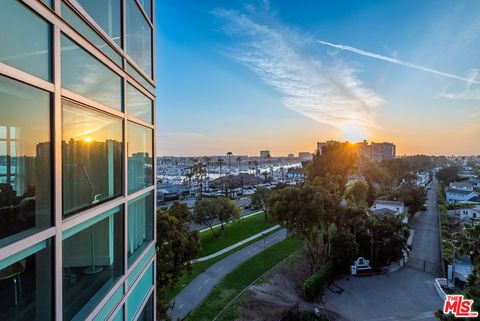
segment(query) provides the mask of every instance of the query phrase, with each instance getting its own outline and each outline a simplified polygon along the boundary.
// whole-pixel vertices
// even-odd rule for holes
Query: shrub
[[[312,299],[321,292],[326,284],[334,275],[335,269],[335,265],[333,261],[329,261],[323,265],[320,270],[308,278],[303,285],[305,297],[309,299]]]

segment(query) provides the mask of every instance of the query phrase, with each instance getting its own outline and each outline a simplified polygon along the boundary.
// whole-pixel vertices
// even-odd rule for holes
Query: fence
[[[438,277],[442,277],[443,275],[443,268],[441,263],[439,262],[435,262],[419,259],[414,257],[410,257],[408,260],[407,265],[408,267],[428,273]]]

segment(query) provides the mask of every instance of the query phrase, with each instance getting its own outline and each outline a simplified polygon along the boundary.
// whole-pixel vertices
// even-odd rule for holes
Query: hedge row
[[[321,267],[320,270],[308,278],[305,282],[303,287],[305,296],[308,299],[312,299],[322,291],[328,281],[334,276],[335,270],[335,266],[333,261],[329,261]]]

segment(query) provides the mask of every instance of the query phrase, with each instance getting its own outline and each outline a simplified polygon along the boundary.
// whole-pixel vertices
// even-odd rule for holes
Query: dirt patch
[[[314,308],[313,304],[304,301],[302,297],[302,290],[304,281],[309,277],[309,266],[305,254],[301,251],[293,256],[272,272],[247,290],[240,300],[237,306],[237,321],[250,321],[254,320],[271,321],[277,321],[283,316],[292,308],[298,308],[299,311],[307,311],[312,312]]]

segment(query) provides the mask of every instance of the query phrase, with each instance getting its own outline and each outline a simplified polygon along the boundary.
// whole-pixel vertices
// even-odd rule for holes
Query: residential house
[[[403,202],[398,201],[382,200],[376,200],[371,208],[372,213],[380,217],[391,216],[401,216],[402,222],[406,224],[408,222],[408,218],[406,214],[406,208]]]
[[[480,201],[480,197],[478,193],[472,190],[464,189],[456,189],[450,187],[446,189],[446,202],[449,204],[456,204],[475,203]]]
[[[473,191],[474,189],[474,183],[470,181],[462,181],[458,182],[451,182],[449,186],[452,189],[462,190],[469,191]]]
[[[470,206],[459,208],[452,210],[448,211],[449,218],[450,217],[452,217],[464,223],[469,225],[473,225],[480,224],[480,205],[472,205],[474,206]]]

